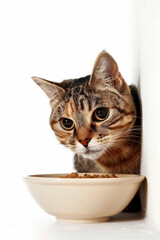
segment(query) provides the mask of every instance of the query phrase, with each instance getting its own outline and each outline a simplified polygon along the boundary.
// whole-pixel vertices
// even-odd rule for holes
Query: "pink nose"
[[[87,147],[89,142],[90,142],[91,138],[87,138],[83,140],[79,140],[80,143],[85,147]]]

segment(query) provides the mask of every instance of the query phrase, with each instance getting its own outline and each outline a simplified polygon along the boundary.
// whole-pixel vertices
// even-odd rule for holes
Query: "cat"
[[[50,117],[50,125],[59,141],[74,152],[74,163],[75,169],[79,172],[111,173],[132,174],[140,174],[141,140],[141,116],[140,103],[135,85],[128,86],[119,71],[117,63],[109,53],[104,50],[98,55],[93,68],[92,74],[82,78],[65,80],[59,83],[50,81],[37,77],[31,77],[42,89],[49,97],[52,110]]]

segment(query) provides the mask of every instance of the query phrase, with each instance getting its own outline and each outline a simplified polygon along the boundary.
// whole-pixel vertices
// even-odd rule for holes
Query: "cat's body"
[[[52,111],[50,118],[50,124],[60,142],[71,149],[75,153],[74,162],[75,167],[78,172],[92,172],[127,173],[138,174],[140,170],[141,135],[140,107],[136,88],[133,86],[128,87],[126,83],[119,72],[117,64],[115,61],[107,52],[103,51],[97,58],[93,70],[92,75],[83,78],[70,80],[65,80],[60,83],[51,82],[37,77],[33,77],[33,80],[43,89],[50,99]]]

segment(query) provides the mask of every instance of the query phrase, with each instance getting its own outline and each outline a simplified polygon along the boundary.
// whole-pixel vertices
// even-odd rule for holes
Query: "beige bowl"
[[[118,178],[75,178],[60,178],[58,177],[67,174],[43,174],[41,175],[31,175],[24,178],[26,184],[31,194],[38,204],[48,213],[52,215],[56,216],[57,220],[69,221],[73,222],[98,222],[107,221],[109,217],[117,214],[121,212],[128,204],[132,199],[138,190],[141,183],[145,177],[138,175],[116,174]]]

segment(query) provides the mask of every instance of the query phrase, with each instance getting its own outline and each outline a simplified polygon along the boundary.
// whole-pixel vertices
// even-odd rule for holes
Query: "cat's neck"
[[[102,172],[107,172],[122,173],[139,174],[140,168],[140,157],[141,145],[139,141],[139,140],[138,136],[137,139],[132,140],[124,142],[123,142],[117,147],[110,148],[109,150],[104,152],[102,156],[96,160],[97,163]]]

